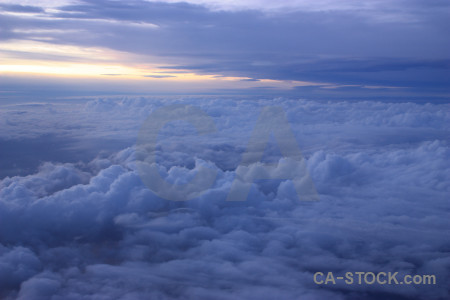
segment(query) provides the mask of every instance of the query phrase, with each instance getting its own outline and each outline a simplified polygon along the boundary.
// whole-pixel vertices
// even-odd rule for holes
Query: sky
[[[21,97],[32,94],[79,95],[85,92],[101,94],[186,94],[223,93],[246,94],[279,93],[314,98],[353,98],[358,97],[385,98],[448,99],[450,56],[449,22],[450,4],[444,0],[422,1],[417,0],[337,1],[231,1],[104,1],[18,1],[0,0],[0,69],[2,97],[14,95]]]

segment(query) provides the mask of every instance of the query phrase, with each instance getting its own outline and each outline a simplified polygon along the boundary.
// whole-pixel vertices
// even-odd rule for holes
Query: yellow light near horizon
[[[10,65],[0,65],[0,72],[23,73],[33,73],[55,75],[84,76],[100,76],[104,74],[128,74],[132,75],[136,72],[133,69],[120,66],[101,65],[85,64],[58,64],[54,65],[36,64],[33,65],[29,64],[12,64]]]
[[[301,81],[286,81],[280,80],[262,79],[258,81],[246,81],[249,77],[230,77],[204,74],[186,73],[175,73],[180,70],[174,70],[166,69],[163,74],[159,69],[144,69],[115,65],[51,62],[39,62],[35,61],[34,64],[30,63],[20,63],[0,65],[0,74],[7,74],[18,75],[22,74],[63,77],[76,78],[94,78],[106,80],[131,80],[136,83],[143,82],[158,82],[177,85],[182,84],[206,85],[211,88],[246,88],[269,87],[283,89],[291,89],[297,86],[327,86],[327,83],[317,83]]]
[[[192,72],[182,72],[178,69],[169,69],[167,63],[160,62],[160,58],[146,55],[141,55],[104,48],[56,44],[50,42],[33,40],[10,40],[0,43],[0,74],[10,74],[15,76],[32,75],[38,75],[81,78],[99,78],[107,80],[133,80],[137,82],[154,82],[184,84],[192,83],[199,84],[205,84],[219,88],[242,88],[269,87],[285,89],[290,89],[296,86],[316,86],[325,84],[308,82],[264,79],[256,81],[248,81],[249,77],[225,76],[210,74],[200,74]],[[44,30],[26,30],[21,33],[40,35]],[[59,34],[62,30],[52,29],[50,33]],[[158,68],[164,65],[164,69]]]
[[[54,64],[16,64],[0,65],[0,73],[26,73],[39,74],[84,77],[114,77],[126,79],[157,80],[167,80],[171,81],[176,80],[192,81],[203,80],[213,81],[228,80],[237,80],[234,78],[223,77],[217,78],[213,75],[200,75],[193,73],[171,73],[169,72],[162,74],[157,70],[139,69],[129,67],[114,65],[79,64],[70,64],[56,63]]]
[[[34,55],[43,55],[51,57],[58,60],[61,59],[86,59],[90,60],[94,59],[98,61],[109,61],[118,59],[122,53],[117,51],[114,51],[102,48],[90,47],[83,47],[68,45],[53,44],[48,41],[24,40],[12,40],[8,41],[4,41],[0,43],[0,52],[5,52],[1,55],[13,59],[22,59],[27,60]],[[40,39],[42,38],[36,37],[36,38]]]
[[[215,75],[206,75],[191,73],[171,73],[169,69],[166,73],[160,73],[159,69],[140,69],[116,65],[88,64],[74,63],[70,64],[58,62],[50,63],[46,62],[29,64],[21,63],[0,65],[0,73],[24,73],[66,76],[83,77],[113,77],[127,79],[154,80],[177,81],[213,81],[217,82],[224,81],[237,81],[243,79],[242,77],[219,77]]]

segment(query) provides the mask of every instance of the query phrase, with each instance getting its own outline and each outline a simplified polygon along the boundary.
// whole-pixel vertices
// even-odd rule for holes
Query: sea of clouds
[[[2,172],[0,183],[0,299],[328,299],[448,299],[450,275],[450,148],[450,105],[353,101],[313,101],[293,99],[255,99],[215,97],[205,98],[112,97],[58,102],[12,104],[0,106],[0,146]],[[319,197],[319,201],[302,201],[290,179],[256,180],[244,202],[226,201],[261,110],[267,105],[283,107]],[[145,185],[137,170],[135,144],[142,124],[163,106],[186,103],[199,108],[212,118],[216,129],[212,134],[198,135],[194,127],[182,121],[169,123],[161,130],[153,154],[160,174],[170,183],[185,184],[204,166],[215,171],[216,179],[211,187],[192,200],[178,201],[162,200]],[[399,277],[409,274],[435,274],[437,285],[346,285],[343,281],[328,285],[315,285],[312,274],[319,271],[325,273],[330,271],[341,276],[347,272],[399,272]],[[296,164],[288,164],[278,148],[276,138],[270,139],[263,158],[264,162],[281,163],[277,172],[296,173]],[[261,162],[244,166],[249,173],[261,172]]]

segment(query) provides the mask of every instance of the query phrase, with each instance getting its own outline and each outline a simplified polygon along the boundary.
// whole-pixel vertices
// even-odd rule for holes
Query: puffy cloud
[[[97,139],[99,144],[90,146],[96,150],[110,150],[93,159],[87,155],[76,163],[47,162],[27,176],[5,177],[0,183],[0,296],[6,299],[254,299],[333,298],[337,299],[394,298],[444,299],[449,297],[448,248],[450,175],[448,137],[449,105],[369,102],[327,102],[281,99],[272,100],[127,98],[90,101],[86,103],[47,105],[42,115],[42,106],[24,107],[18,106],[4,107],[2,112],[24,110],[23,124],[32,124],[37,117],[47,120],[26,135],[26,125],[18,132],[4,127],[0,133],[11,141],[32,138],[53,128],[50,124],[66,124],[63,128],[54,128],[54,134],[74,139],[72,147]],[[244,177],[263,171],[260,163],[238,166],[260,111],[265,104],[280,105],[286,109],[290,125],[303,152],[308,169],[320,197],[316,202],[300,202],[292,180],[257,180],[252,185],[246,202],[225,201],[238,174]],[[214,120],[218,132],[205,137],[197,134],[191,126],[175,122],[164,127],[155,148],[155,167],[171,182],[186,183],[205,163],[218,174],[214,184],[195,199],[179,202],[164,200],[150,191],[139,176],[135,160],[135,148],[125,146],[137,138],[137,132],[144,119],[157,108],[174,103],[196,104]],[[346,271],[395,272],[402,274],[437,274],[437,284],[432,286],[394,285],[337,285],[319,286],[313,283],[313,274],[318,271],[343,275]],[[298,166],[279,155],[275,139],[265,150],[264,159],[281,163],[266,177],[299,172]],[[114,135],[124,150],[112,151],[104,141]]]
[[[10,248],[5,247],[0,244],[0,296],[5,296],[4,292],[17,289],[20,287],[21,283],[35,275],[39,274],[42,270],[43,267],[41,262],[32,250],[18,246]]]

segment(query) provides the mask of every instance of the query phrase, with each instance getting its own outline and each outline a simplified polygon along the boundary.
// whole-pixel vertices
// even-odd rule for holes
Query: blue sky
[[[184,2],[170,1],[20,1],[1,0],[0,5],[0,58],[1,89],[3,93],[55,93],[84,91],[101,94],[128,93],[233,93],[244,94],[279,93],[316,98],[353,97],[429,99],[448,99],[449,91],[450,46],[449,23],[450,4],[446,1],[408,1],[402,0],[380,1],[310,1],[296,0],[273,3],[269,1],[206,1],[196,0]]]

